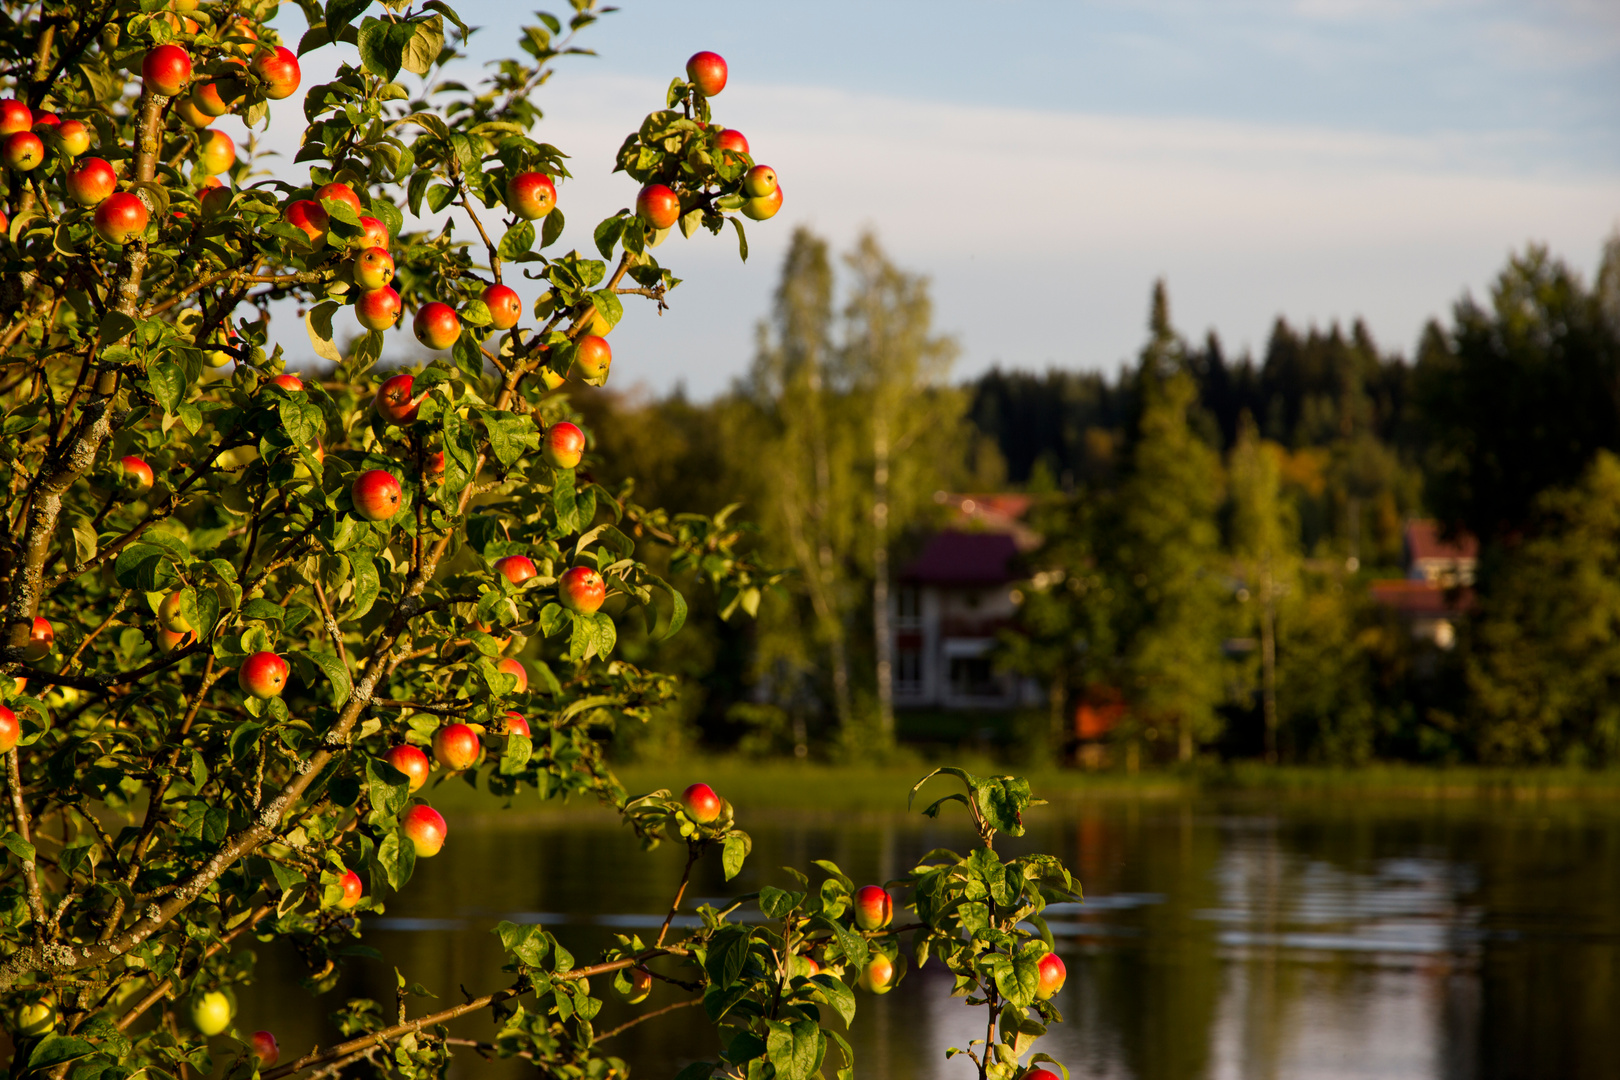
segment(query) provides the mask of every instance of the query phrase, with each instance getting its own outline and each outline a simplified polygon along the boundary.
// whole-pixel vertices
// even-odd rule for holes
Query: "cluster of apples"
[[[741,209],[743,214],[753,220],[766,220],[774,216],[782,206],[783,194],[775,172],[770,166],[755,165],[745,174],[743,186],[747,199]],[[654,182],[645,185],[639,193],[636,202],[636,214],[652,229],[662,231],[675,225],[682,213],[679,195],[666,184]],[[722,92],[728,81],[728,67],[723,57],[711,51],[700,51],[688,59],[686,66],[688,80],[703,97],[710,98]],[[735,159],[730,155],[751,153],[748,141],[742,133],[733,129],[723,129],[716,140],[728,163]]]

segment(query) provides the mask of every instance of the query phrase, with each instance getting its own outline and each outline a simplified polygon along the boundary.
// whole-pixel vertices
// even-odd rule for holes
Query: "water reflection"
[[[1102,800],[1052,807],[1031,817],[1028,837],[999,844],[1010,854],[1037,849],[1061,853],[1086,883],[1087,901],[1048,912],[1071,978],[1057,1002],[1067,1019],[1043,1045],[1079,1078],[1328,1078],[1620,1077],[1620,810],[1609,805],[1227,800],[1160,802]],[[502,919],[543,923],[583,958],[620,934],[656,932],[683,854],[669,845],[648,855],[609,817],[482,815],[452,822],[454,841],[440,858],[420,864],[412,891],[367,923],[367,941],[446,1000],[501,984],[500,954],[488,929]],[[833,858],[859,881],[881,880],[932,847],[969,847],[968,830],[917,818],[747,814],[756,850],[742,877],[727,885],[716,861],[700,864],[693,889],[714,899],[785,881],[777,867]],[[943,1048],[983,1036],[982,1013],[947,997],[949,982],[936,965],[913,973],[892,995],[862,999],[852,1040],[861,1059],[857,1075],[904,1080],[972,1076],[970,1062],[943,1060]],[[393,998],[394,972],[382,964],[358,964],[342,989],[312,1006],[282,987],[300,975],[294,956],[267,956],[265,983],[244,998],[243,1025],[275,1027],[287,1048],[333,1038],[317,1018],[351,995]],[[670,1077],[683,1063],[715,1054],[712,1034],[679,1011],[634,1028],[607,1044],[646,1078]],[[528,1069],[467,1057],[454,1075],[516,1079]],[[488,1038],[489,1020],[474,1016],[458,1023],[457,1035]],[[611,1001],[596,1025],[604,1031],[633,1014]],[[660,984],[649,1006],[674,1002],[679,993]]]

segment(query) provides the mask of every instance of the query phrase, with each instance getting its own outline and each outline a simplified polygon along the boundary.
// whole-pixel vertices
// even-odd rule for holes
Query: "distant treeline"
[[[749,521],[787,583],[761,602],[756,622],[698,596],[691,630],[662,648],[685,671],[683,710],[626,737],[625,752],[666,754],[697,741],[752,753],[871,754],[893,743],[895,724],[885,681],[884,611],[889,579],[943,518],[933,492],[1014,488],[1038,494],[1033,520],[1046,542],[1028,558],[1020,623],[1005,634],[997,662],[1051,687],[1049,710],[1011,724],[1023,754],[1068,754],[1074,708],[1091,699],[1124,709],[1108,748],[1115,763],[1217,755],[1344,763],[1376,759],[1610,764],[1620,757],[1620,326],[1620,242],[1611,241],[1592,283],[1540,248],[1510,259],[1487,299],[1464,298],[1425,331],[1412,358],[1380,350],[1362,324],[1301,329],[1278,320],[1262,357],[1228,357],[1213,334],[1192,345],[1173,326],[1165,285],[1152,290],[1145,347],[1116,373],[993,371],[963,386],[947,378],[954,346],[933,330],[925,280],[893,267],[870,237],[846,258],[841,280],[822,240],[796,235],[751,374],[714,402],[585,397],[602,477],[643,476],[648,502],[714,512],[721,492],[743,493],[736,519]],[[1482,555],[1473,595],[1450,594],[1458,616],[1455,638],[1420,640],[1400,615],[1370,601],[1369,581],[1403,574],[1403,523],[1435,516],[1449,534],[1478,536]]]

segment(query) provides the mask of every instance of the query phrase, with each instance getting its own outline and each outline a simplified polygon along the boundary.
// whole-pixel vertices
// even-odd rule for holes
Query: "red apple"
[[[608,373],[612,359],[611,347],[603,337],[595,334],[586,334],[579,339],[576,365],[582,377],[589,379],[605,378]]]
[[[10,752],[16,745],[20,738],[20,724],[14,712],[5,706],[0,705],[0,754]]]
[[[655,229],[666,229],[671,227],[681,218],[680,198],[670,187],[659,183],[651,183],[642,188],[636,200],[636,212],[641,219]]]
[[[0,100],[0,137],[29,130],[33,127],[33,114],[29,107],[23,102],[13,99]]]
[[[118,467],[126,484],[136,492],[142,492],[148,490],[153,486],[155,478],[150,465],[143,459],[137,456],[130,455],[119,459]]]
[[[33,621],[28,644],[25,648],[24,659],[31,663],[42,659],[51,653],[54,640],[54,631],[50,622],[43,617],[35,617]]]
[[[388,470],[372,469],[360,474],[353,483],[351,490],[351,498],[356,514],[370,521],[385,521],[396,515],[401,507],[402,493],[400,482]]]
[[[254,74],[260,77],[265,83],[265,96],[272,100],[280,100],[291,96],[299,87],[301,75],[299,63],[295,53],[286,48],[277,46],[271,53],[260,52],[255,55],[250,68]]]
[[[361,215],[359,219],[363,230],[360,246],[367,249],[378,248],[387,251],[390,245],[390,238],[388,230],[385,224],[375,217]]]
[[[108,243],[126,244],[143,234],[149,221],[149,214],[145,204],[135,195],[127,192],[115,192],[100,203],[96,209],[93,221],[96,232]]]
[[[289,671],[289,663],[275,653],[267,651],[260,651],[249,656],[238,670],[238,684],[243,691],[259,699],[267,699],[279,696],[283,691]]]
[[[587,566],[575,566],[564,572],[558,580],[559,603],[565,608],[584,614],[592,614],[600,608],[605,600],[606,590],[605,583],[597,571]]]
[[[408,839],[412,841],[417,857],[422,858],[435,856],[442,849],[447,833],[447,826],[443,817],[437,811],[426,805],[415,805],[406,812],[402,824],[402,830]]]
[[[546,174],[539,172],[524,172],[512,177],[506,185],[507,204],[513,213],[523,218],[532,220],[544,217],[556,205],[557,195],[553,182]]]
[[[314,195],[315,201],[328,200],[336,202],[346,203],[359,215],[363,209],[362,203],[358,196],[348,184],[339,182],[331,182],[317,189]]]
[[[751,153],[748,141],[742,133],[733,129],[724,129],[719,134],[716,141],[718,148],[722,151],[721,158],[724,163],[731,164],[736,160],[734,155],[738,153],[745,154]]]
[[[446,472],[444,451],[437,451],[427,457],[424,467],[424,479],[430,483],[437,483],[443,480]]]
[[[168,97],[181,93],[192,80],[192,62],[186,51],[177,45],[165,44],[158,46],[147,53],[142,63],[143,82],[152,94]]]
[[[6,136],[0,146],[0,157],[10,169],[20,172],[26,172],[35,169],[44,161],[45,151],[43,142],[38,135],[29,130]]]
[[[252,55],[256,51],[254,43],[259,40],[259,36],[249,23],[245,16],[240,16],[226,28],[226,36],[242,39],[248,39],[244,42],[238,41],[227,46],[244,56]]]
[[[158,632],[158,644],[161,651],[166,654],[170,654],[181,648],[191,644],[195,639],[195,634],[191,632],[176,632],[161,628]]]
[[[891,960],[881,953],[872,953],[860,973],[858,982],[861,988],[876,995],[888,993],[894,986],[894,966]]]
[[[389,285],[393,278],[396,264],[388,251],[381,247],[374,246],[364,249],[355,259],[353,270],[354,281],[361,289],[369,291],[379,290]]]
[[[249,1042],[252,1054],[259,1060],[261,1067],[268,1068],[275,1065],[279,1060],[279,1045],[274,1035],[265,1029],[253,1033]]]
[[[73,157],[79,157],[90,148],[90,136],[88,126],[77,120],[65,120],[56,128],[55,139],[64,152]]]
[[[48,112],[34,113],[32,128],[37,134],[42,134],[46,131],[61,127],[62,121],[56,114]]]
[[[283,373],[267,381],[290,393],[299,392],[304,389],[302,381],[297,375],[289,373]]]
[[[385,330],[393,326],[399,316],[402,306],[398,294],[393,288],[385,286],[374,290],[363,292],[355,304],[357,320],[368,330]]]
[[[542,442],[542,453],[546,461],[555,467],[571,469],[579,464],[586,446],[585,434],[575,425],[566,421],[559,421],[546,430]]]
[[[418,341],[431,349],[440,350],[452,348],[460,334],[460,321],[454,309],[441,302],[433,301],[421,306],[413,321],[413,330]]]
[[[853,901],[856,925],[863,931],[879,930],[889,925],[893,914],[893,901],[889,893],[879,886],[869,885],[857,889]]]
[[[441,765],[450,771],[462,771],[475,764],[481,751],[478,733],[470,726],[463,723],[452,723],[441,727],[435,734],[433,741],[434,758]]]
[[[158,618],[163,627],[171,632],[184,633],[193,629],[185,618],[181,611],[181,593],[171,593],[160,603],[158,611]]]
[[[532,560],[526,556],[520,555],[510,555],[497,560],[494,568],[515,585],[520,585],[527,580],[536,576],[538,572]]]
[[[723,91],[727,83],[728,71],[725,60],[719,55],[711,51],[700,51],[688,59],[686,66],[687,79],[694,84],[699,93],[706,97],[716,96]]]
[[[363,881],[354,870],[348,870],[339,881],[342,891],[342,895],[336,906],[343,910],[351,910],[357,906],[363,895]]]
[[[519,712],[507,710],[503,717],[506,723],[506,735],[521,735],[525,737],[531,737],[530,725],[524,716]]]
[[[691,785],[683,792],[680,801],[688,816],[700,824],[709,824],[720,816],[723,807],[722,800],[708,784],[699,782]]]
[[[390,750],[385,756],[387,763],[406,776],[410,792],[415,792],[423,786],[429,778],[430,764],[426,754],[414,745],[402,744]]]
[[[421,399],[411,399],[414,379],[410,373],[394,375],[381,385],[374,399],[374,407],[379,414],[392,423],[403,425],[414,421],[417,415]]]
[[[498,330],[509,330],[518,323],[523,313],[523,305],[516,291],[503,284],[491,284],[484,289],[481,297],[491,314],[491,325]]]
[[[1036,996],[1042,1000],[1048,1000],[1060,991],[1066,980],[1066,968],[1062,960],[1055,953],[1049,953],[1040,960],[1038,967],[1039,978]]]
[[[528,672],[522,663],[512,658],[504,658],[497,664],[497,670],[501,673],[513,676],[517,681],[513,689],[514,693],[521,693],[526,691],[528,684]]]
[[[211,81],[194,85],[188,99],[192,106],[203,114],[214,117],[223,116],[231,108],[220,92],[217,83]]]
[[[1036,1068],[1024,1074],[1023,1080],[1062,1080],[1059,1074],[1053,1072],[1042,1068]]]
[[[104,159],[92,157],[84,159],[67,177],[66,185],[69,196],[82,207],[93,207],[99,205],[116,191],[118,181],[113,167]]]
[[[779,185],[770,195],[747,199],[742,208],[742,213],[752,220],[761,221],[771,219],[779,210],[783,201],[783,190]]]
[[[307,235],[311,248],[318,249],[325,245],[329,226],[329,216],[320,204],[312,200],[297,200],[288,205],[284,215],[288,223],[302,230]]]
[[[209,176],[227,172],[235,162],[237,156],[234,142],[221,131],[208,131],[200,136],[198,160],[200,170]]]
[[[743,185],[744,192],[751,198],[767,197],[778,188],[777,176],[771,167],[763,165],[756,165],[745,174]]]

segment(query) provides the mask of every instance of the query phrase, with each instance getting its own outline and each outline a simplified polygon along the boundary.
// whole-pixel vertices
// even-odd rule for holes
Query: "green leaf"
[[[688,612],[688,605],[681,593],[661,578],[647,573],[644,578],[648,583],[664,590],[672,599],[672,610],[668,626],[659,640],[668,640],[681,630],[686,620]]]
[[[729,924],[716,932],[709,946],[704,966],[711,981],[717,988],[726,989],[737,983],[745,966],[752,940],[750,928]]]
[[[354,577],[353,614],[357,618],[365,615],[371,608],[380,593],[380,577],[374,561],[367,555],[356,551],[349,554]]]
[[[310,649],[307,653],[308,658],[316,664],[327,677],[331,685],[331,700],[333,705],[340,707],[347,701],[352,691],[352,684],[348,670],[340,658],[334,653],[322,650]]]
[[[93,1053],[97,1048],[87,1040],[74,1037],[52,1034],[44,1038],[33,1050],[28,1062],[28,1071],[42,1071]]]
[[[769,1024],[767,1039],[767,1053],[778,1080],[808,1080],[819,1069],[825,1049],[825,1040],[816,1021],[807,1019],[791,1023],[774,1021]]]
[[[416,857],[414,844],[396,828],[388,831],[377,848],[376,860],[383,869],[390,887],[396,892],[400,891],[412,876]]]
[[[315,305],[307,311],[305,317],[306,329],[314,350],[318,356],[334,363],[341,363],[343,358],[341,352],[334,343],[333,316],[340,306],[336,301],[326,300]]]
[[[524,219],[506,231],[499,243],[497,253],[503,259],[514,259],[519,255],[532,249],[535,238],[534,224]]]
[[[604,220],[597,227],[594,234],[594,240],[599,251],[605,259],[611,259],[614,251],[625,229],[627,217],[623,213]]]
[[[845,983],[829,974],[820,973],[811,977],[811,982],[821,989],[828,1003],[839,1015],[847,1027],[851,1023],[856,1011],[856,1000],[852,989]]]
[[[728,215],[727,219],[731,222],[737,233],[741,260],[746,262],[749,251],[744,227],[740,218]]]
[[[366,764],[366,776],[368,796],[374,812],[386,819],[393,819],[403,812],[409,797],[409,778],[391,765],[380,759],[368,758]]]
[[[1016,1005],[1026,1007],[1033,1003],[1039,984],[1039,957],[1029,953],[1023,953],[1000,965],[995,974],[997,987],[1006,999]]]
[[[795,893],[770,886],[765,886],[760,889],[758,903],[761,910],[768,918],[779,919],[790,913],[804,898],[803,893]]]
[[[36,858],[36,850],[33,844],[26,841],[17,832],[8,832],[0,838],[0,842],[23,862],[33,862]]]
[[[869,948],[865,939],[841,923],[819,915],[813,920],[814,924],[830,930],[833,934],[841,951],[849,963],[857,967],[865,963],[869,955]]]
[[[573,469],[552,469],[554,484],[552,498],[559,528],[566,533],[578,531],[576,519],[577,513]]]
[[[502,921],[492,931],[500,938],[504,951],[515,956],[524,964],[530,967],[540,967],[550,948],[550,936],[537,924],[516,924],[509,921]]]
[[[562,209],[554,207],[545,217],[542,223],[541,245],[542,249],[551,245],[559,238],[565,227],[565,217]]]
[[[708,1080],[719,1066],[715,1063],[701,1061],[692,1063],[685,1067],[676,1075],[675,1080]]]
[[[741,870],[745,860],[751,849],[751,841],[746,834],[734,831],[725,838],[722,853],[722,861],[725,880],[733,880]]]
[[[539,435],[532,420],[520,413],[481,411],[479,415],[484,424],[492,451],[503,466],[509,468],[527,451],[539,449]]]

